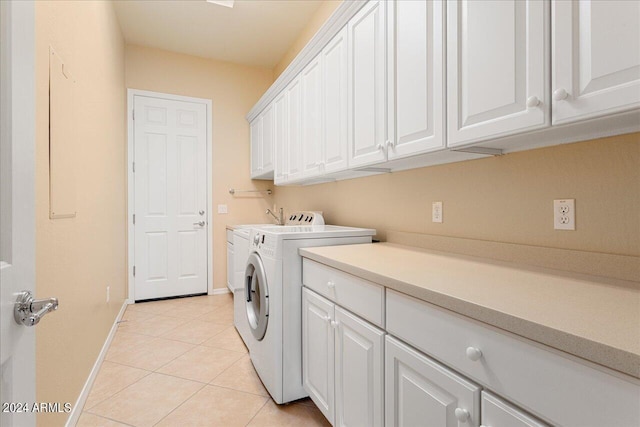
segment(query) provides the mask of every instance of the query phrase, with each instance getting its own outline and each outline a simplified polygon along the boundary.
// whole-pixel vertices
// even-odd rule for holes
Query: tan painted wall
[[[640,133],[510,154],[500,157],[469,161],[306,187],[276,187],[275,200],[289,212],[299,209],[323,210],[328,224],[370,227],[378,229],[378,237],[384,240],[387,230],[393,230],[570,249],[626,255],[640,256]],[[554,231],[552,201],[559,198],[576,198],[577,231]],[[431,205],[432,201],[443,201],[443,224],[431,223]]]
[[[126,203],[125,130],[124,44],[112,5],[105,1],[37,1],[36,6],[36,289],[38,297],[58,296],[61,307],[38,325],[36,334],[37,402],[75,402],[102,347],[115,318],[125,299],[126,265]],[[77,145],[76,166],[77,188],[77,218],[50,220],[48,216],[49,184],[48,135],[49,118],[48,85],[49,48],[51,44],[69,67],[76,80],[75,102],[71,111],[76,128]],[[38,414],[38,425],[55,426],[64,424],[68,414]],[[111,303],[106,303],[106,285],[111,285]]]
[[[241,189],[265,188],[272,187],[272,181],[251,181],[250,176],[249,130],[245,115],[272,83],[272,70],[233,64],[150,48],[126,45],[126,87],[209,99],[213,100],[213,232],[214,288],[226,288],[226,234],[225,229],[227,224],[259,223],[270,222],[264,213],[271,204],[271,197],[233,197],[227,192],[230,187]],[[217,214],[217,204],[227,204],[229,213],[225,215]]]
[[[342,0],[325,0],[314,14],[307,25],[300,34],[296,40],[273,69],[273,80],[277,79],[296,56],[316,33],[319,29],[327,20],[335,10],[342,2]]]

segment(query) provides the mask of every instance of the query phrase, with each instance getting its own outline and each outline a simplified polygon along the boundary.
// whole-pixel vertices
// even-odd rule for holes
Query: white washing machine
[[[302,385],[302,259],[298,253],[298,248],[352,244],[370,243],[376,230],[326,225],[320,226],[287,226],[252,229],[249,238],[250,252],[245,274],[245,304],[251,339],[249,346],[251,360],[263,383],[275,401],[280,404],[292,401],[307,396]]]

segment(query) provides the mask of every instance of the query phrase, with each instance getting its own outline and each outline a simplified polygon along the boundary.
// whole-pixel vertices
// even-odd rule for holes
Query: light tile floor
[[[329,426],[328,422],[308,398],[286,405],[276,405],[263,386],[252,365],[247,350],[233,325],[233,302],[231,294],[224,294],[136,304],[128,306],[87,400],[77,427],[98,426],[110,427],[125,426],[279,426]]]

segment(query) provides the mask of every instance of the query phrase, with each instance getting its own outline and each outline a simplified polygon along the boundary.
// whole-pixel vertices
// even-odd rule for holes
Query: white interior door
[[[134,134],[135,250],[135,301],[174,296],[207,293],[207,218],[206,214],[207,198],[207,135],[206,104],[154,97],[134,95]]]
[[[13,310],[17,294],[24,290],[33,291],[35,286],[35,140],[34,4],[30,1],[12,2],[0,1],[0,63],[1,69],[0,106],[0,175],[0,337],[1,369],[0,400],[3,404],[3,409],[0,413],[0,426],[35,426],[35,417],[32,412],[18,412],[21,406],[4,408],[4,403],[35,403],[35,329],[19,325],[14,321]]]

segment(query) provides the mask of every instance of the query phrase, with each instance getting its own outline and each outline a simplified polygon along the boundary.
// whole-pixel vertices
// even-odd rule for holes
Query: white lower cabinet
[[[483,390],[481,400],[481,419],[482,417],[481,427],[547,427],[548,425],[534,418],[507,402],[488,392]]]
[[[449,369],[390,336],[386,336],[385,370],[385,400],[386,426],[439,426],[443,427],[472,426],[479,426],[480,416],[480,387],[465,379]]]
[[[384,425],[383,382],[384,332],[366,321],[338,306],[305,287],[303,293],[303,386],[314,402],[333,426],[380,426]]]

